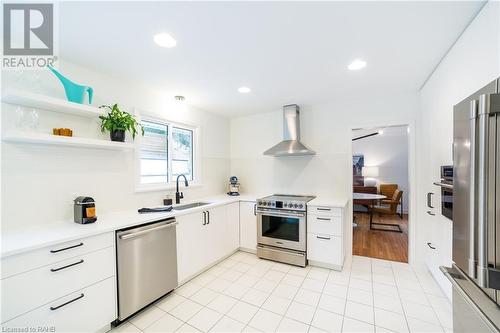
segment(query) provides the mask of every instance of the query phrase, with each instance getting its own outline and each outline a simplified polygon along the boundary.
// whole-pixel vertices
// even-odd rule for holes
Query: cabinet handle
[[[206,211],[203,211],[203,225],[204,225],[208,224],[206,222]]]
[[[254,215],[256,216],[257,215],[256,210],[256,204],[254,204]]]
[[[330,237],[326,237],[316,236],[318,239],[327,240],[331,240],[331,238]]]
[[[57,306],[53,307],[51,305],[50,310],[52,310],[53,311],[58,309],[69,304],[74,302],[84,297],[84,296],[83,292],[81,295],[71,300]]]
[[[427,194],[427,204],[428,208],[435,208],[432,205],[432,195],[434,195],[434,193],[430,192],[428,193]]]
[[[432,216],[435,216],[435,213],[430,212],[432,211],[427,211],[427,215],[428,214]]]
[[[207,224],[210,224],[210,215],[209,211],[207,211],[207,215],[208,219],[206,220],[208,220]]]
[[[68,247],[55,250],[50,250],[50,253],[56,253],[67,250],[82,246],[85,244],[82,241],[81,243],[71,246]]]
[[[435,246],[434,248],[431,244],[433,243],[427,242],[428,247],[434,250],[437,248]]]
[[[331,211],[331,209],[329,208],[317,208],[317,210],[322,211]]]
[[[80,264],[81,264],[85,261],[82,259],[77,262],[64,266],[58,268],[54,268],[50,269],[51,272],[55,272],[74,266]]]
[[[331,221],[331,219],[329,218],[325,218],[317,217],[317,220],[327,221]]]

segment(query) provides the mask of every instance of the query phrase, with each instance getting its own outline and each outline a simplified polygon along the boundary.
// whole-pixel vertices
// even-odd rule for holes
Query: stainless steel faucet
[[[175,200],[176,204],[178,204],[180,203],[180,199],[184,198],[183,193],[181,192],[179,192],[179,178],[182,177],[184,178],[185,186],[186,187],[190,186],[188,184],[188,182],[186,177],[184,174],[180,174],[177,176],[176,183],[176,187]]]

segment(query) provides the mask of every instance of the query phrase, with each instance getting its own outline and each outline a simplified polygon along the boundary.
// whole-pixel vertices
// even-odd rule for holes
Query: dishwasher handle
[[[153,227],[143,230],[136,232],[128,233],[120,235],[119,236],[120,239],[125,240],[138,237],[147,234],[151,232],[156,231],[163,229],[172,227],[178,224],[179,223],[175,221],[173,222],[172,222]]]

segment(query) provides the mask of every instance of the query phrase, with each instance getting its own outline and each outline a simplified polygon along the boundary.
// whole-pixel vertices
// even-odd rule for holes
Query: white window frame
[[[189,181],[189,187],[198,187],[202,186],[201,171],[201,154],[200,139],[201,131],[199,127],[195,125],[171,121],[166,119],[151,115],[145,114],[142,115],[136,111],[138,121],[148,121],[158,123],[168,127],[168,175],[169,183],[159,183],[145,184],[141,183],[141,143],[142,137],[140,134],[136,137],[137,143],[135,157],[135,185],[136,192],[162,191],[175,189],[176,185],[176,180],[172,175],[172,150],[171,146],[172,142],[172,131],[173,127],[190,130],[193,134],[192,150],[193,166],[193,180]]]

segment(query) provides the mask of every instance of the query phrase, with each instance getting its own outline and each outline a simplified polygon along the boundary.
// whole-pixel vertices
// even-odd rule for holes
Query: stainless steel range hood
[[[299,106],[295,104],[283,106],[283,141],[282,141],[264,152],[264,155],[277,156],[291,156],[314,155],[316,153],[300,142],[300,119]]]

